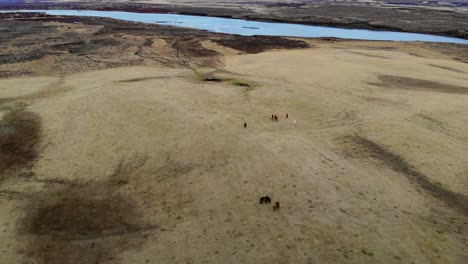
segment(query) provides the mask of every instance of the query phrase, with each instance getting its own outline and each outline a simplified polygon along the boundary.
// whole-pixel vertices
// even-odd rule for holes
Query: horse
[[[260,204],[266,203],[270,203],[271,201],[270,197],[268,196],[264,196],[266,197],[261,197],[260,200]]]
[[[247,126],[247,123],[244,123],[244,128],[248,127]]]
[[[273,206],[273,210],[275,211],[280,209],[280,205],[279,202],[275,202],[275,204]]]

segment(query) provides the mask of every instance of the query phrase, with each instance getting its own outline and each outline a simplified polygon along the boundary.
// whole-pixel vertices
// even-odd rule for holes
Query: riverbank
[[[171,67],[204,66],[215,67],[223,65],[221,53],[201,45],[207,41],[219,44],[242,53],[256,53],[272,49],[306,48],[314,44],[314,40],[297,39],[292,38],[228,35],[186,28],[140,23],[134,23],[106,18],[92,17],[71,17],[53,16],[37,13],[5,13],[0,15],[0,22],[2,50],[0,54],[0,75],[5,77],[12,76],[29,76],[60,73],[65,74],[121,66],[140,65],[145,62],[149,65],[159,65]],[[461,62],[468,62],[468,46],[462,44],[440,43],[407,43],[407,46],[415,46],[430,50]],[[317,42],[337,42],[348,41],[333,38],[316,39]],[[139,42],[135,43],[135,38],[127,38],[127,36],[138,36]],[[159,45],[164,45],[164,52],[158,49]],[[89,32],[82,31],[86,28],[95,28]],[[123,56],[119,51],[125,51],[129,56]],[[156,43],[152,43],[155,37],[161,38]],[[77,32],[72,29],[76,27],[83,28]],[[41,63],[45,58],[47,63]],[[63,26],[65,23],[70,29]]]
[[[187,28],[232,35],[249,36],[272,36],[287,37],[310,38],[333,38],[363,40],[396,41],[403,41],[468,44],[468,40],[456,38],[433,35],[387,31],[345,29],[329,27],[313,26],[283,23],[263,22],[257,22],[239,19],[223,18],[218,18],[203,16],[198,16],[171,14],[137,13],[133,12],[114,11],[76,10],[15,10],[13,11],[0,11],[0,13],[42,13],[47,15],[63,17],[89,17],[108,18],[130,22],[165,25]]]
[[[257,21],[294,23],[348,28],[397,31],[431,34],[468,39],[468,32],[466,28],[468,21],[468,12],[458,12],[453,9],[433,9],[411,6],[387,6],[383,7],[375,6],[350,5],[305,4],[293,6],[269,5],[260,3],[252,4],[238,4],[234,3],[229,5],[207,0],[206,2],[197,2],[192,5],[182,4],[169,4],[165,2],[152,1],[148,3],[112,2],[59,2],[12,4],[0,4],[0,9],[54,9],[120,11],[155,13],[170,13],[245,19]],[[437,23],[428,23],[433,17],[437,17]]]

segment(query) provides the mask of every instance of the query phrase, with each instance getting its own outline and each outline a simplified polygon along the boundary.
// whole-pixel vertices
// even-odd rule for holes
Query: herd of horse
[[[260,204],[264,204],[264,203],[268,204],[271,203],[271,198],[268,196],[264,196],[260,198]],[[273,210],[275,211],[280,209],[280,205],[279,202],[275,202],[275,204],[273,206]],[[277,121],[278,121],[278,116],[273,114],[271,117],[272,120]],[[244,126],[244,128],[247,128],[247,124],[245,121]],[[284,116],[287,118],[289,118],[289,115],[287,114]]]
[[[278,121],[279,119],[277,115],[273,114],[272,113],[271,119],[275,121]],[[245,121],[244,126],[244,128],[247,128],[247,124]],[[289,115],[287,114],[285,116],[287,120],[289,117]],[[292,122],[296,123],[295,120]]]
[[[260,204],[267,203],[267,204],[271,203],[271,198],[269,196],[265,196],[260,198]],[[274,206],[273,204],[273,209],[274,211],[279,210],[280,206],[279,202],[275,202]]]
[[[268,204],[271,203],[271,198],[268,196],[264,196],[260,198],[260,204],[264,204],[264,203]],[[275,202],[273,206],[273,210],[275,211],[280,209],[280,205],[279,202]],[[272,114],[271,119],[275,121],[278,121],[278,116],[274,114]],[[244,128],[247,128],[247,123],[244,123]],[[287,118],[289,118],[289,115],[287,114],[284,116]]]
[[[278,115],[274,114],[272,114],[271,119],[275,121],[278,121],[279,120]],[[287,120],[289,117],[289,115],[287,114],[285,116]]]

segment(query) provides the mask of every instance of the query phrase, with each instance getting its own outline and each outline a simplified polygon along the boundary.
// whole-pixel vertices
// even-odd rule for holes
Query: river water
[[[103,17],[128,21],[159,24],[192,28],[221,33],[249,36],[255,35],[274,36],[309,37],[332,37],[349,39],[370,40],[409,41],[445,42],[452,43],[468,44],[468,40],[457,38],[425,34],[385,31],[354,29],[348,29],[318,26],[283,23],[260,22],[237,19],[170,14],[155,14],[113,11],[66,10],[25,10],[13,11],[9,10],[0,12],[43,12],[50,15],[72,16]]]

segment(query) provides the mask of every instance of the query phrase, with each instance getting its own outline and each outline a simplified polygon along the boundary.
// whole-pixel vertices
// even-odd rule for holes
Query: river
[[[50,15],[71,16],[98,17],[103,17],[128,21],[159,24],[200,29],[214,32],[247,36],[257,35],[272,36],[307,37],[332,37],[348,39],[369,40],[408,41],[445,42],[450,43],[468,44],[468,40],[457,38],[425,34],[385,31],[354,29],[348,29],[329,27],[284,23],[260,22],[237,19],[171,14],[157,14],[111,11],[70,10],[19,10],[15,11],[9,10],[0,12],[43,12]]]

